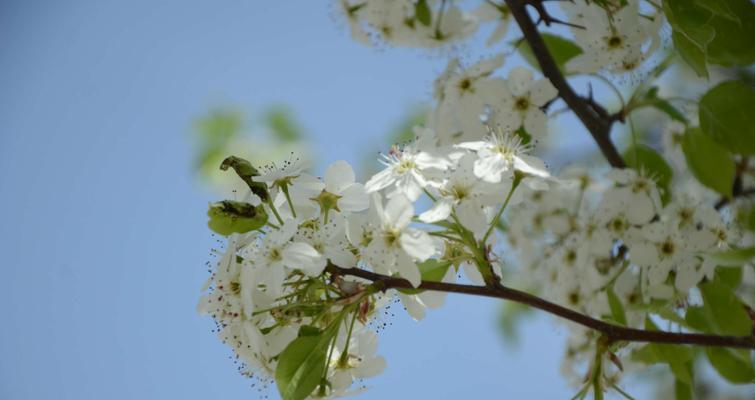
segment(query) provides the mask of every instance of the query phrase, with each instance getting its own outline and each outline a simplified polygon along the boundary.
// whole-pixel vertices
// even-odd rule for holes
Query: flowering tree
[[[380,311],[397,296],[413,319],[423,319],[426,309],[442,306],[446,292],[484,296],[520,303],[559,317],[571,331],[563,362],[574,378],[578,398],[599,397],[610,391],[631,398],[620,385],[621,376],[650,364],[666,364],[675,377],[677,398],[691,398],[695,358],[702,357],[723,377],[732,383],[752,383],[755,378],[751,270],[755,252],[754,171],[748,162],[755,153],[755,92],[745,70],[755,61],[755,6],[747,0],[600,0],[551,3],[544,0],[498,0],[469,4],[444,0],[340,0],[339,7],[355,39],[366,44],[449,48],[473,35],[481,25],[494,24],[487,45],[518,50],[533,67],[513,66],[505,79],[495,74],[505,65],[502,53],[467,66],[453,58],[434,84],[434,106],[412,142],[393,146],[381,159],[385,168],[361,184],[346,161],[335,161],[319,179],[296,160],[264,168],[230,155],[219,168],[234,171],[246,186],[234,198],[209,205],[209,228],[228,239],[200,300],[199,311],[215,319],[219,338],[234,350],[243,373],[274,380],[283,399],[341,396],[358,392],[353,383],[380,373],[387,362],[376,353],[375,321]],[[608,163],[591,169],[577,165],[553,174],[533,152],[548,133],[548,121],[560,101],[577,117]],[[671,98],[662,94],[663,73],[674,63],[685,63],[700,76],[740,71],[741,78],[712,84],[700,99]],[[633,112],[653,107],[668,117],[658,137],[639,138],[632,129],[632,146],[620,153],[610,135],[615,124],[631,124]],[[590,92],[579,94],[568,80],[580,77],[599,80],[613,88],[621,105],[614,111],[598,103]],[[629,81],[623,93],[613,81]],[[519,37],[504,44],[506,35]]]

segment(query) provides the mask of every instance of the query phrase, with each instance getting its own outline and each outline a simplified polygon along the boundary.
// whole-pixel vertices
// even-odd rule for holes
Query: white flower
[[[318,276],[325,268],[326,260],[316,249],[308,243],[290,241],[298,230],[295,221],[288,221],[277,230],[270,231],[264,238],[260,246],[252,250],[251,254],[245,255],[244,260],[253,266],[255,286],[264,285],[267,292],[274,296],[281,293],[283,289],[283,282],[287,274],[287,269],[301,271],[309,276]]]
[[[523,126],[527,133],[536,138],[542,138],[546,132],[547,117],[541,108],[559,94],[556,89],[546,77],[534,82],[531,71],[522,67],[516,67],[510,71],[505,87],[501,88],[498,95],[499,101],[494,105],[491,123],[509,130],[516,130]]]
[[[481,3],[477,9],[472,13],[483,22],[496,21],[495,29],[486,42],[486,46],[491,46],[500,41],[506,35],[511,19],[511,14],[506,5],[486,1]]]
[[[400,195],[391,197],[383,210],[380,199],[375,201],[380,222],[380,226],[373,232],[373,237],[365,251],[369,263],[379,272],[397,272],[416,288],[421,282],[420,272],[414,261],[424,261],[436,253],[435,241],[425,232],[409,227],[414,211],[412,204],[406,197]]]
[[[550,177],[543,162],[539,159],[526,154],[528,147],[522,144],[521,138],[512,134],[506,134],[499,130],[492,133],[483,141],[460,143],[457,147],[476,151],[479,158],[474,163],[474,175],[490,183],[500,183],[502,178],[512,176],[515,170],[527,175],[540,178],[546,178]]]
[[[334,163],[329,166],[325,173],[324,180],[325,186],[324,190],[329,193],[338,196],[337,203],[335,210],[343,212],[357,212],[366,209],[369,205],[369,198],[363,185],[359,183],[355,183],[355,174],[351,166],[345,161],[341,160]]]
[[[614,169],[605,175],[615,182],[616,186],[607,190],[604,194],[602,205],[605,213],[610,216],[624,213],[631,224],[640,225],[650,221],[661,208],[661,201],[657,186],[653,180],[639,174],[634,169]]]
[[[570,22],[581,27],[571,29],[576,41],[584,52],[569,60],[566,65],[566,69],[571,72],[594,73],[604,68],[609,70],[621,72],[634,70],[646,59],[651,55],[658,45],[659,40],[658,35],[662,20],[661,15],[656,15],[649,22],[639,16],[638,0],[630,0],[627,5],[611,15],[596,3],[588,3],[584,1],[568,2],[561,3],[562,7],[567,15]],[[644,45],[651,42],[649,46]]]
[[[394,189],[388,192],[388,198],[397,195],[402,195],[413,201],[417,200],[421,195],[424,188],[433,183],[428,175],[448,168],[449,161],[426,152],[415,150],[413,146],[407,146],[402,150],[394,146],[388,155],[382,154],[383,160],[380,160],[387,168],[371,177],[364,186],[368,193],[376,192],[393,185]]]
[[[332,395],[340,397],[355,394],[354,391],[346,391],[352,384],[354,380],[367,378],[375,376],[383,372],[386,366],[386,361],[382,356],[376,355],[377,347],[377,335],[373,332],[361,327],[355,327],[348,344],[347,351],[345,348],[346,343],[334,348],[331,360],[331,370],[333,375],[330,380],[332,387]],[[346,355],[343,354],[344,350],[348,352]]]

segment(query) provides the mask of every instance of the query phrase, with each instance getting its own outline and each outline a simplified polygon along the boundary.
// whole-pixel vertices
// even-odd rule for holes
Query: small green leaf
[[[698,128],[689,128],[685,133],[682,140],[682,147],[689,169],[701,184],[729,198],[732,196],[732,190],[735,174],[735,165],[732,157],[730,153],[706,135]]]
[[[730,0],[694,0],[695,4],[699,7],[705,8],[709,11],[714,15],[722,17],[730,20],[738,24],[741,24],[741,19],[734,12],[729,4]]]
[[[432,14],[426,0],[419,0],[415,5],[415,18],[422,24],[426,26],[430,26],[432,22]]]
[[[675,400],[693,400],[692,394],[692,390],[691,385],[676,379],[674,384],[675,396]]]
[[[751,383],[755,381],[755,371],[749,357],[749,351],[745,350],[734,350],[726,348],[708,347],[706,350],[706,354],[711,364],[722,377],[733,383]]]
[[[698,75],[708,77],[706,65],[709,44],[714,38],[716,33],[714,28],[708,24],[711,13],[688,0],[667,0],[663,2],[664,14],[672,28],[672,39],[676,48],[684,59],[695,71]]]
[[[583,52],[582,49],[570,40],[554,34],[546,33],[541,33],[543,39],[557,66],[563,71],[566,63],[573,58]],[[518,48],[522,56],[530,65],[539,70],[540,66],[529,46],[524,38],[520,38],[514,42],[520,44]]]
[[[715,333],[744,336],[749,335],[752,328],[752,322],[743,304],[738,298],[734,292],[734,288],[728,286],[719,279],[716,279],[699,285],[705,306],[705,308],[709,310],[708,317],[714,322],[717,329]]]
[[[654,86],[650,88],[643,98],[642,105],[651,106],[664,113],[672,119],[680,122],[686,125],[688,122],[683,113],[666,100],[657,96],[658,88]]]
[[[280,395],[283,400],[301,400],[307,398],[318,386],[327,366],[327,352],[332,341],[340,326],[341,319],[337,318],[320,334],[308,335],[315,332],[309,329],[306,335],[301,335],[292,341],[281,353],[278,358],[278,363],[275,373],[275,378]]]
[[[280,106],[269,108],[263,117],[265,122],[275,136],[279,139],[285,142],[292,142],[301,139],[302,135],[302,130],[294,118],[292,113],[288,108]]]
[[[740,266],[754,259],[755,259],[755,246],[751,247],[741,248],[733,248],[727,251],[709,254],[708,256],[718,263],[719,265],[728,266]]]
[[[690,385],[693,380],[692,362],[694,355],[690,349],[686,346],[678,345],[652,343],[648,345],[656,359],[660,362],[669,364],[671,370],[677,379]],[[646,317],[645,322],[645,329],[650,330],[659,330],[651,319]]]
[[[256,207],[251,204],[229,200],[225,200],[217,203],[211,204],[207,214],[209,218],[208,225],[211,230],[221,235],[227,236],[233,233],[245,233],[263,227],[267,221],[267,214],[261,205]]]
[[[701,99],[699,105],[700,126],[703,132],[734,154],[751,155],[755,154],[755,123],[753,123],[753,105],[755,105],[755,89],[740,81],[729,81],[720,84],[708,91]]]
[[[422,281],[437,282],[441,282],[451,265],[451,262],[434,259],[429,259],[416,265],[420,271]],[[416,289],[396,289],[405,294],[412,295],[421,293],[424,290]]]
[[[612,319],[622,325],[626,325],[626,318],[624,308],[621,302],[615,293],[612,287],[607,290],[607,294],[609,305],[611,311]]]
[[[662,199],[665,204],[670,198],[670,192],[669,188],[673,175],[673,171],[663,157],[650,147],[643,145],[637,145],[636,147],[632,147],[624,152],[623,157],[628,167],[641,171],[656,180],[657,185],[661,189]]]
[[[234,156],[230,156],[224,159],[219,168],[224,171],[231,167],[237,174],[247,185],[254,194],[258,196],[261,200],[267,202],[269,199],[269,192],[266,184],[261,182],[255,182],[253,178],[259,175],[258,171],[252,166],[250,162],[242,158]]]

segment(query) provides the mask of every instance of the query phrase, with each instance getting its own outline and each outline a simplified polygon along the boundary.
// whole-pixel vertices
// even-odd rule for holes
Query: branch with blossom
[[[383,371],[388,363],[376,350],[381,311],[397,298],[415,321],[425,318],[427,310],[442,307],[446,292],[484,296],[518,302],[562,318],[569,331],[563,370],[573,373],[578,399],[611,391],[628,396],[618,383],[623,375],[651,364],[668,364],[681,391],[691,385],[696,351],[686,345],[705,347],[705,356],[721,376],[734,383],[750,383],[755,377],[749,350],[755,349],[755,318],[745,288],[755,255],[754,208],[746,203],[755,175],[747,166],[755,150],[747,104],[755,100],[755,90],[740,81],[725,82],[710,89],[691,110],[679,111],[654,85],[670,62],[664,61],[647,73],[660,45],[664,20],[671,26],[675,48],[701,75],[708,64],[723,64],[715,46],[705,49],[702,67],[686,45],[699,39],[690,33],[689,9],[672,0],[661,5],[637,0],[560,2],[563,20],[541,0],[485,1],[471,11],[449,0],[340,0],[340,5],[353,37],[366,44],[435,48],[447,47],[471,37],[481,24],[496,24],[487,45],[501,43],[513,18],[542,77],[524,66],[513,66],[504,79],[499,73],[507,60],[499,53],[467,66],[454,57],[433,84],[433,107],[410,143],[395,145],[380,160],[385,168],[360,184],[348,162],[331,163],[320,179],[297,160],[261,168],[233,155],[222,163],[221,170],[233,169],[247,188],[231,199],[209,205],[209,228],[228,239],[205,287],[198,310],[214,319],[220,339],[234,350],[242,373],[275,382],[283,399],[349,396],[365,389],[356,384]],[[593,172],[577,164],[554,174],[534,151],[549,135],[549,105],[560,98],[589,131],[612,169]],[[610,137],[614,122],[631,122],[635,109],[652,106],[670,118],[661,134],[662,153],[632,137],[633,145],[622,155]],[[579,96],[566,79],[576,75],[597,77],[614,89],[623,107],[611,114],[591,95]],[[724,37],[732,32],[717,26],[718,19],[741,19],[726,7],[742,8],[738,1],[719,0],[716,7],[695,3],[695,13],[710,13],[709,26]],[[610,78],[644,71],[628,102]],[[573,40],[547,32],[528,15],[529,4],[546,25],[567,25]],[[741,61],[729,52],[724,65],[749,65],[746,51]]]

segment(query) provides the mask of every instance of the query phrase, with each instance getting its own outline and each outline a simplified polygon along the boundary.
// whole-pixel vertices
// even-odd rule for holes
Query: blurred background
[[[331,2],[191,1],[101,0],[43,1],[1,0],[0,7],[0,249],[3,255],[0,297],[7,313],[0,328],[0,399],[193,399],[220,397],[226,399],[277,398],[275,387],[266,388],[237,374],[228,349],[214,336],[212,320],[197,315],[195,309],[215,241],[206,226],[207,202],[229,197],[227,181],[215,171],[219,160],[232,153],[262,163],[294,156],[311,160],[317,175],[336,159],[351,162],[363,178],[378,167],[376,155],[394,141],[408,138],[409,129],[432,99],[432,81],[445,66],[449,53],[366,47],[353,41]],[[386,373],[365,383],[372,388],[361,398],[569,398],[576,392],[558,372],[567,331],[547,316],[530,313],[516,329],[511,321],[523,315],[492,300],[449,295],[446,306],[417,324],[401,312],[386,321],[391,325],[381,335],[379,350],[389,361]],[[580,150],[566,153],[577,160],[595,152],[587,134],[554,138],[556,143]],[[652,369],[627,385],[637,398],[649,398]],[[474,42],[454,52],[469,61],[494,51]],[[559,130],[581,129],[569,117]],[[512,55],[508,67],[523,63]]]

